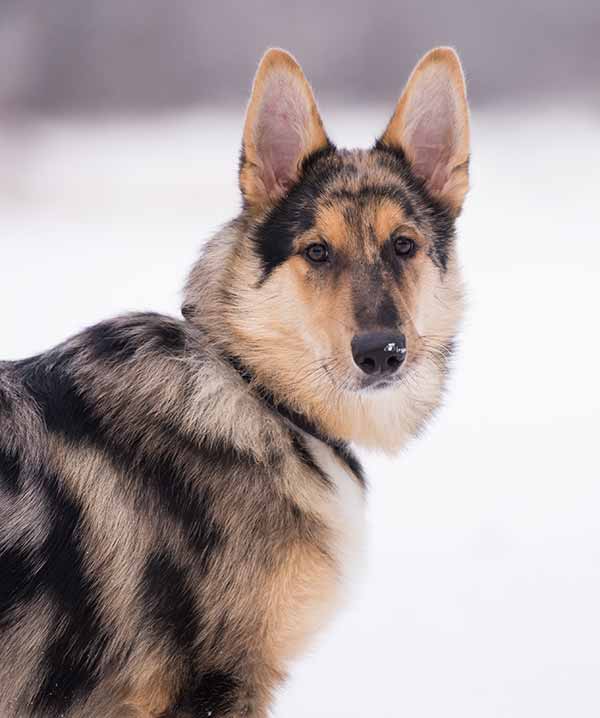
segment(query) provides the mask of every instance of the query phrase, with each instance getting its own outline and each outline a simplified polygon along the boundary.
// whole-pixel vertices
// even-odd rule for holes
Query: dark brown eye
[[[304,253],[307,258],[312,262],[317,263],[321,263],[327,261],[329,254],[327,245],[323,243],[312,243],[306,248]]]
[[[413,256],[416,250],[416,244],[414,240],[409,237],[403,236],[397,236],[393,239],[394,251],[398,256],[407,257]]]

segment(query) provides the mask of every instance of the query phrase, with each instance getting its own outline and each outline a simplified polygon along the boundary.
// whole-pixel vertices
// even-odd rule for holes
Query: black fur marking
[[[303,160],[300,170],[300,175],[305,175],[309,173],[323,160],[327,161],[329,159],[335,156],[337,149],[335,145],[329,140],[327,146],[310,154]]]
[[[12,611],[21,604],[29,602],[35,594],[33,578],[35,566],[28,554],[18,547],[14,546],[8,546],[0,549],[0,636],[4,629],[12,625]]]
[[[69,496],[56,475],[48,473],[39,477],[52,517],[50,532],[39,552],[40,563],[34,577],[37,587],[52,599],[60,616],[55,632],[46,648],[40,669],[44,678],[33,703],[36,711],[62,714],[77,701],[88,695],[98,683],[101,665],[109,640],[109,633],[99,618],[97,587],[86,572],[84,550],[82,543],[82,509],[74,497]]]
[[[336,176],[356,172],[355,168],[346,165],[335,155],[335,147],[331,146],[326,149],[309,156],[303,164],[301,179],[271,211],[264,222],[255,231],[255,246],[263,266],[263,282],[267,279],[271,272],[288,259],[293,252],[293,244],[296,237],[313,227],[318,198],[324,191],[328,183]]]
[[[335,200],[348,200],[363,205],[375,200],[392,200],[398,203],[402,208],[407,218],[412,218],[415,214],[415,209],[407,192],[397,185],[365,185],[354,191],[344,189],[340,189],[333,192],[328,196]]]
[[[433,260],[444,273],[446,271],[448,262],[450,246],[455,237],[455,225],[450,210],[444,207],[439,202],[432,205],[432,221],[434,229],[434,235],[433,239],[434,253]]]
[[[334,452],[339,459],[353,472],[362,487],[366,486],[366,482],[362,465],[346,443],[340,441],[329,439],[326,443]],[[324,484],[329,488],[332,486],[331,480],[328,475],[324,472],[314,460],[308,448],[300,435],[292,431],[292,440],[295,451],[302,462],[309,468],[319,475]]]
[[[286,500],[286,504],[293,519],[297,526],[302,526],[305,521],[305,514],[295,501],[291,500]]]
[[[330,478],[315,461],[306,444],[300,434],[295,431],[290,431],[293,447],[300,461],[308,468],[316,474],[319,479],[327,488],[331,488],[332,484]]]
[[[19,458],[16,454],[8,452],[7,450],[0,446],[0,485],[9,493],[15,495],[19,494],[21,490],[21,485],[20,476],[21,470]]]
[[[366,488],[367,483],[363,468],[361,463],[354,453],[346,443],[338,442],[331,447],[341,461],[347,465],[354,474],[363,488]]]
[[[399,314],[396,306],[391,296],[388,292],[385,292],[376,310],[375,317],[375,321],[377,325],[383,328],[397,328],[400,322]]]
[[[160,638],[166,637],[177,654],[191,661],[199,630],[196,609],[191,591],[184,571],[174,563],[170,557],[163,553],[154,553],[147,561],[142,581],[142,593],[146,616],[151,624],[151,630]]]
[[[87,438],[99,442],[103,432],[99,421],[88,408],[84,398],[72,379],[72,370],[70,366],[71,354],[50,354],[19,362],[18,366],[25,387],[39,407],[49,432],[64,435],[69,441],[80,442]]]
[[[101,359],[119,363],[129,360],[140,350],[150,350],[161,353],[169,353],[178,354],[184,351],[186,344],[185,332],[177,322],[165,319],[159,315],[149,313],[130,316],[124,320],[110,321],[103,322],[87,330],[85,334],[96,357]]]
[[[352,464],[357,464],[357,461],[345,442],[333,438],[324,434],[306,417],[280,403],[275,408],[278,412],[299,428],[329,446],[348,467],[356,474]],[[364,486],[364,478],[361,471],[357,476],[360,482]]]
[[[94,354],[97,358],[120,362],[126,361],[134,356],[139,346],[139,337],[134,336],[123,327],[110,322],[104,322],[88,330],[88,334]]]
[[[261,258],[263,267],[263,281],[269,276],[271,272],[288,259],[293,252],[293,244],[296,237],[312,228],[315,216],[317,188],[306,182],[301,182],[293,187],[288,194],[269,214],[266,220],[257,230],[255,245]]]
[[[202,648],[197,645],[200,628],[197,610],[189,582],[184,570],[175,564],[171,558],[163,553],[155,553],[148,559],[144,572],[141,589],[147,618],[150,622],[151,629],[158,639],[167,642],[176,657],[182,661],[189,674],[184,686],[171,709],[166,713],[165,717],[189,715],[195,717],[212,715],[216,717],[233,707],[238,682],[232,674],[215,671],[198,675],[194,665],[194,658]]]
[[[235,706],[237,699],[240,683],[233,674],[220,671],[212,671],[200,675],[192,689],[183,690],[174,711],[168,713],[162,718],[206,718],[210,717],[217,718],[229,713]]]
[[[309,206],[297,208],[286,202],[277,206],[270,214],[266,221],[259,230],[256,243],[263,269],[263,275],[261,282],[265,281],[272,272],[292,255],[294,238],[302,231],[301,227],[310,228],[314,220],[313,209]]]
[[[12,407],[13,399],[8,391],[2,386],[2,382],[0,382],[0,412],[5,414],[10,415],[12,411]],[[0,379],[2,379],[2,374],[6,369],[12,365],[12,363],[4,362],[0,361]]]
[[[188,475],[208,470],[231,473],[236,465],[243,462],[243,458],[230,448],[216,445],[207,446],[200,450],[194,445],[189,444],[172,429],[170,433],[165,427],[165,444],[163,449],[150,455],[138,450],[122,446],[117,447],[117,460],[122,464],[121,469],[137,465],[139,469],[139,479],[145,490],[149,490],[155,495],[162,510],[166,510],[173,520],[182,527],[200,562],[200,568],[204,571],[215,554],[225,541],[225,535],[211,515],[212,502],[210,488],[199,486],[200,481],[191,482]],[[175,455],[176,451],[185,456],[184,463]]]
[[[49,432],[61,434],[67,441],[75,443],[89,443],[102,452],[106,459],[114,464],[119,472],[128,478],[139,501],[144,502],[144,510],[155,510],[157,506],[181,526],[204,566],[224,540],[223,534],[210,515],[211,500],[209,490],[202,487],[202,471],[232,471],[242,463],[249,465],[252,460],[229,447],[216,443],[197,445],[168,425],[157,425],[147,416],[148,432],[154,432],[160,436],[156,450],[150,454],[139,442],[131,441],[127,431],[108,431],[94,407],[75,382],[69,356],[50,361],[45,357],[21,366],[24,384],[40,407]]]
[[[159,351],[167,351],[176,354],[182,353],[186,347],[186,336],[184,331],[181,327],[174,323],[161,322],[156,328],[156,337]]]
[[[381,260],[389,272],[398,280],[400,279],[403,272],[404,265],[403,262],[411,260],[405,259],[401,259],[396,253],[392,239],[388,238],[383,244],[380,252]]]

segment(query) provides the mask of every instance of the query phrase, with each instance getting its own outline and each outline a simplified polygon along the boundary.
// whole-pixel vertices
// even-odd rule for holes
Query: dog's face
[[[454,51],[440,48],[429,53],[416,68],[384,133],[371,150],[336,150],[325,133],[311,90],[296,62],[286,53],[274,49],[264,57],[257,75],[245,125],[240,177],[245,206],[245,244],[236,252],[228,290],[234,299],[230,323],[239,353],[263,378],[296,395],[299,403],[319,394],[333,398],[343,392],[370,395],[391,390],[415,376],[423,362],[441,365],[455,333],[462,305],[454,242],[454,220],[460,211],[468,183],[469,123],[462,70]]]

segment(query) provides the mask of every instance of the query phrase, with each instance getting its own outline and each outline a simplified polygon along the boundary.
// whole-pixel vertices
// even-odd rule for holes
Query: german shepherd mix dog
[[[40,356],[0,364],[0,714],[4,718],[221,718],[237,716],[264,718],[289,663],[333,614],[361,555],[366,480],[348,442],[396,453],[420,429],[439,403],[462,308],[462,293],[453,228],[468,186],[469,122],[463,75],[456,53],[443,47],[427,54],[415,69],[383,135],[370,150],[338,150],[326,135],[309,85],[294,58],[280,50],[269,50],[260,64],[246,117],[240,167],[243,211],[208,243],[186,286],[182,321],[153,314],[134,314],[98,324]]]

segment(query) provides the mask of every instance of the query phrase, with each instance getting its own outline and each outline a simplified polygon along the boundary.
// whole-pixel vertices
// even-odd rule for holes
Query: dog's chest
[[[322,518],[328,530],[328,549],[338,568],[340,582],[346,585],[359,577],[364,561],[366,508],[364,487],[348,466],[336,456],[332,449],[322,442],[309,435],[307,445],[315,461],[332,484],[324,499],[315,509]]]
[[[327,478],[327,485],[314,492],[309,492],[310,499],[304,504],[304,510],[309,512],[320,528],[313,538],[300,542],[301,548],[291,557],[286,570],[286,588],[281,606],[283,617],[277,633],[281,640],[277,653],[283,659],[289,659],[303,650],[311,637],[327,624],[340,606],[350,596],[352,587],[360,577],[364,564],[365,524],[365,491],[359,480],[326,444],[306,435],[304,440],[313,460]],[[314,486],[314,474],[307,481]]]

